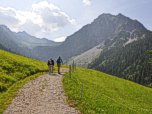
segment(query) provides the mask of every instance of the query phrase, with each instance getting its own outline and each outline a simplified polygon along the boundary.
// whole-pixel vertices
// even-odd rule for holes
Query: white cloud
[[[20,24],[20,20],[19,20],[15,18],[16,14],[15,9],[8,7],[6,8],[0,7],[0,24],[3,24],[12,28],[13,27],[17,27],[18,25],[19,22]]]
[[[88,0],[82,0],[82,3],[84,3],[84,5],[91,5],[91,2]]]
[[[55,42],[61,42],[65,41],[65,40],[67,37],[62,36],[62,37],[54,39]]]
[[[33,10],[37,12],[37,16],[38,15],[41,17],[42,21],[43,22],[39,23],[39,26],[43,28],[43,31],[48,32],[52,32],[56,31],[60,28],[62,28],[67,25],[70,24],[75,24],[75,20],[74,19],[70,19],[70,18],[65,12],[61,12],[59,7],[58,7],[51,3],[49,5],[47,1],[42,1],[44,2],[40,2],[37,4],[33,4],[32,6]]]
[[[70,17],[64,12],[60,11],[60,8],[51,3],[50,4],[46,1],[43,1],[36,4],[35,2],[32,6],[32,11],[26,11],[16,10],[13,8],[8,7],[6,8],[0,7],[0,24],[3,24],[7,26],[14,32],[25,31],[30,34],[35,36],[38,32],[42,32],[47,33],[45,32],[51,33],[55,31],[57,31],[61,28],[63,28],[67,25],[73,24],[72,25],[76,24],[76,23],[75,19],[70,19]]]

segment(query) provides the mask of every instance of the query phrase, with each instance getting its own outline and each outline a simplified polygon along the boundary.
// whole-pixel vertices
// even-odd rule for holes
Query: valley
[[[82,28],[66,38],[65,42],[55,42],[44,38],[40,39],[30,35],[23,31],[16,33],[11,31],[7,26],[3,25],[0,26],[0,77],[1,81],[0,96],[0,113],[2,113],[8,108],[12,101],[18,94],[19,89],[23,87],[26,83],[30,83],[37,79],[41,75],[45,74],[46,79],[49,80],[48,70],[47,61],[51,56],[55,62],[57,58],[60,55],[64,64],[62,68],[67,70],[62,76],[54,74],[51,78],[57,80],[59,76],[61,81],[52,81],[56,84],[62,83],[66,98],[61,100],[66,100],[67,104],[73,108],[69,108],[74,111],[78,110],[82,113],[134,113],[152,113],[151,104],[151,96],[152,78],[151,74],[152,68],[151,64],[152,36],[152,31],[148,30],[139,22],[123,15],[120,12],[118,15],[104,14],[106,13],[100,15],[91,23],[84,26]],[[76,70],[71,72],[71,79],[69,78],[68,65],[72,65],[73,61],[77,64]],[[41,87],[46,91],[40,90],[43,92],[48,91],[53,85],[46,90],[47,86],[46,84]],[[38,86],[37,88],[38,92],[40,97],[42,93],[40,92]],[[56,97],[55,102],[61,99]],[[57,70],[56,64],[53,70]],[[83,84],[83,93],[82,90],[82,82]],[[54,91],[58,91],[58,89],[54,89]],[[60,91],[60,95],[64,93]],[[27,103],[31,106],[33,104]]]
[[[151,50],[151,31],[147,30],[141,23],[136,20],[133,20],[119,13],[118,15],[102,14],[91,23],[84,26],[82,28],[66,38],[65,42],[56,42],[50,41],[44,38],[40,39],[29,35],[25,32],[14,33],[9,30],[6,26],[2,25],[0,27],[1,32],[0,43],[6,48],[12,52],[24,56],[32,58],[46,62],[51,56],[55,61],[60,55],[66,65],[72,64],[73,60],[74,60],[78,67],[89,68],[97,70],[113,75],[146,85],[147,86],[152,83],[151,79],[152,79],[149,73],[151,70],[151,65],[147,62],[151,61],[148,59],[149,57],[147,50]],[[128,63],[128,60],[125,58],[129,55],[133,57],[132,63]],[[140,53],[136,51],[135,52],[136,48],[140,49]],[[138,47],[132,48],[131,47],[136,45],[140,45]],[[129,72],[126,77],[126,71]],[[125,50],[128,50],[128,52],[124,53]],[[120,55],[123,59],[119,59]],[[143,58],[141,62],[140,56]],[[141,65],[141,68],[136,68]],[[142,42],[145,42],[143,46]],[[132,58],[126,58],[130,60]],[[130,46],[130,48],[127,47]]]

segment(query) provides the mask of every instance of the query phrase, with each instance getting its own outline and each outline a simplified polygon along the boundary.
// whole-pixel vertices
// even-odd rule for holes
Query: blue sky
[[[64,39],[68,36],[69,36],[81,28],[85,25],[90,23],[100,15],[104,13],[109,13],[115,15],[121,13],[126,16],[132,19],[135,19],[142,23],[146,28],[152,31],[152,0],[4,0],[0,0],[0,24],[6,25],[10,29],[15,32],[20,32],[24,31],[33,36],[35,36],[39,38],[46,38],[50,40],[59,41],[64,41]]]

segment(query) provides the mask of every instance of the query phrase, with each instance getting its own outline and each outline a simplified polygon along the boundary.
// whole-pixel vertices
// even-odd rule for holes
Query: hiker
[[[63,62],[60,56],[59,56],[56,62],[57,62],[58,72],[58,74],[62,74],[60,72],[60,68],[61,62],[63,66]]]
[[[49,72],[50,75],[51,72],[51,68],[52,70],[52,75],[53,73],[54,59],[53,61],[51,57],[49,61],[48,59]]]

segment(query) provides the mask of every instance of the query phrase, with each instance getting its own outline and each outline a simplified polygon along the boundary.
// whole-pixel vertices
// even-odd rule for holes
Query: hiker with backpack
[[[62,74],[60,72],[60,68],[61,62],[63,66],[63,62],[60,56],[59,56],[56,62],[57,62],[58,72],[58,74]]]
[[[50,75],[52,69],[52,75],[53,73],[54,59],[53,61],[51,57],[49,61],[48,59],[49,72]]]

